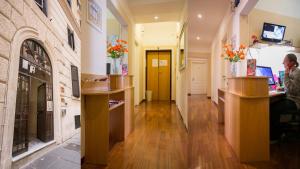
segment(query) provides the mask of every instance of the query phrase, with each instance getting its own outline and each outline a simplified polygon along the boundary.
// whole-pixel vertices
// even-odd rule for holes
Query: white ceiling
[[[185,0],[127,0],[128,4],[136,23],[145,23],[156,22],[175,21],[179,21],[180,17],[180,15],[182,12],[184,6]],[[153,19],[156,15],[160,18],[157,20]]]
[[[219,28],[221,22],[226,12],[230,6],[230,0],[188,0],[188,4],[189,20],[190,25],[188,35],[188,45],[191,52],[204,52],[206,53],[211,51],[211,45],[214,38]],[[200,14],[203,16],[201,20],[196,16]],[[199,35],[200,40],[195,39]]]
[[[271,12],[279,14],[286,16],[288,16],[300,19],[300,0],[259,0],[255,8]]]
[[[155,43],[154,38],[153,37],[161,39],[157,42],[166,42],[169,40],[171,41],[169,36],[175,32],[177,28],[175,29],[170,27],[171,23],[165,24],[167,23],[160,24],[160,22],[179,22],[184,6],[185,2],[188,1],[188,18],[190,26],[188,35],[189,43],[189,47],[192,52],[210,52],[211,44],[216,34],[220,24],[226,12],[230,6],[230,0],[127,0],[131,13],[132,13],[136,23],[158,23],[151,25],[144,25],[144,39],[149,37],[149,41],[145,40],[149,44]],[[200,13],[203,15],[203,19],[198,19],[196,15]],[[157,16],[160,18],[156,21],[153,16]],[[199,40],[195,39],[198,35],[201,39]],[[176,38],[176,35],[171,38],[173,39]]]
[[[140,26],[141,35],[141,39],[143,46],[159,47],[168,46],[175,46],[177,43],[177,36],[179,33],[179,26],[178,22],[159,22],[155,23],[151,23],[139,24],[137,25]]]

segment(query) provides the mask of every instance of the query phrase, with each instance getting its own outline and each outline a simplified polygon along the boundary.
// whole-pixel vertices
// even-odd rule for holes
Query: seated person
[[[286,89],[287,97],[279,101],[275,102],[270,105],[270,138],[271,140],[275,140],[279,139],[282,133],[280,130],[280,115],[286,113],[286,112],[295,110],[300,109],[300,69],[298,68],[299,64],[297,60],[297,58],[295,54],[288,54],[284,59],[283,63],[285,68],[284,84]]]

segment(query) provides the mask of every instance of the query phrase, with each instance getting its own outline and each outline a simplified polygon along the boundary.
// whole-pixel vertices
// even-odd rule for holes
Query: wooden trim
[[[59,3],[67,17],[70,22],[72,26],[72,27],[76,33],[79,38],[81,34],[81,32],[80,27],[76,20],[74,15],[72,11],[66,1],[67,0],[58,0]]]

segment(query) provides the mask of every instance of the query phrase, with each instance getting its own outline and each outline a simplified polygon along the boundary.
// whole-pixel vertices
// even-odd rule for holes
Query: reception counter
[[[107,77],[106,76],[90,75],[82,74],[82,87],[81,94],[84,100],[83,109],[85,113],[84,127],[85,131],[84,135],[85,143],[84,163],[96,165],[106,165],[108,162],[108,156],[110,151],[116,143],[124,141],[129,134],[134,130],[134,90],[132,76],[111,75]]]
[[[232,147],[237,156],[242,162],[265,161],[269,160],[270,156],[269,135],[269,102],[268,77],[237,77],[233,78],[228,78],[228,88],[225,93],[225,111],[224,115],[225,131],[225,136],[228,142]]]

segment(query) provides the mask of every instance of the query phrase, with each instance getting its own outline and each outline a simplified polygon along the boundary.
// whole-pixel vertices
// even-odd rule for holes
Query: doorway
[[[13,157],[21,154],[31,149],[54,139],[53,126],[53,101],[52,78],[52,68],[50,60],[46,52],[40,44],[33,40],[29,39],[24,41],[21,46],[20,55],[19,70],[17,90],[16,103],[15,119],[13,143],[13,148],[12,153]]]
[[[192,61],[191,64],[191,77],[190,82],[191,94],[207,94],[208,73],[208,68],[207,61],[205,60],[201,61]]]
[[[170,101],[171,99],[171,68],[172,64],[171,55],[172,54],[171,50],[151,50],[146,52],[146,90],[152,91],[152,100],[155,101]]]

